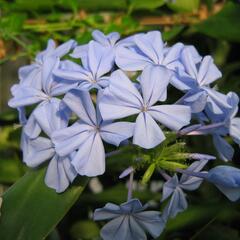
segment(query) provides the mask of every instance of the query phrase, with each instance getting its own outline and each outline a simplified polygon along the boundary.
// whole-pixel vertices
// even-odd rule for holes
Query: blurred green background
[[[223,72],[223,76],[218,82],[217,86],[219,90],[225,93],[232,90],[240,94],[240,1],[192,0],[177,0],[173,1],[159,0],[24,0],[7,1],[0,0],[0,194],[20,178],[27,170],[21,160],[21,153],[19,149],[19,138],[21,129],[19,128],[16,111],[10,110],[6,104],[10,96],[10,87],[18,81],[17,72],[20,66],[30,63],[38,51],[45,48],[48,39],[53,38],[56,42],[60,43],[72,38],[77,40],[79,44],[84,43],[90,40],[92,30],[99,29],[105,33],[117,30],[123,37],[133,33],[152,30],[160,30],[163,34],[164,40],[171,44],[180,41],[186,44],[194,44],[202,55],[212,55],[216,63]],[[190,206],[188,210],[169,222],[165,231],[159,239],[172,239],[177,240],[196,239],[240,240],[240,210],[239,203],[234,204],[230,203],[212,186],[205,184],[197,191],[188,195]],[[125,181],[119,181],[118,176],[122,168],[123,162],[132,155],[129,151],[122,156],[108,160],[108,172],[103,176],[92,179],[80,198],[48,237],[49,240],[99,239],[99,230],[102,224],[94,223],[91,219],[92,210],[103,205],[107,202],[121,203],[126,200],[126,191]],[[151,208],[159,208],[160,191],[162,183],[156,173],[147,187],[136,183],[134,196],[138,197],[144,202],[150,201]],[[191,152],[196,151],[215,154],[211,142],[206,136],[201,138],[188,140]],[[233,160],[236,165],[240,164],[239,148],[236,148],[236,152]],[[17,205],[15,211],[19,211]]]

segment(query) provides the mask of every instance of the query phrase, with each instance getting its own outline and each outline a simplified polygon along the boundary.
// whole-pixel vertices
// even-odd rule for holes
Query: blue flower
[[[117,48],[116,57],[116,63],[120,69],[127,71],[134,71],[143,70],[146,66],[151,65],[160,65],[164,66],[169,69],[174,70],[178,67],[181,67],[181,63],[179,61],[180,53],[183,47],[183,44],[179,43],[176,44],[170,48],[165,47],[165,45],[162,39],[160,31],[151,31],[145,34],[137,34],[133,36],[134,45],[126,46],[121,46]]]
[[[72,82],[77,82],[78,84],[77,88],[84,90],[89,90],[93,88],[105,88],[108,84],[108,80],[109,76],[104,76],[113,69],[114,63],[113,53],[110,49],[106,49],[98,43],[92,40],[88,45],[87,54],[82,62],[83,67],[73,62],[69,61],[63,66],[54,70],[54,75],[69,81]]]
[[[206,106],[207,105],[211,110],[215,114],[223,114],[221,107],[230,107],[227,102],[227,99],[225,95],[218,92],[210,87],[211,82],[212,83],[222,76],[221,73],[213,62],[212,56],[205,56],[200,62],[196,62],[192,53],[188,48],[184,48],[181,53],[181,62],[183,63],[185,70],[178,69],[178,73],[177,78],[184,84],[178,89],[182,90],[187,91],[183,98],[178,101],[178,103],[182,103],[191,106],[193,113],[197,113],[203,111]]]
[[[49,106],[43,105],[39,107],[34,111],[34,115],[38,115],[37,116],[39,120],[39,124],[43,132],[47,137],[40,136],[34,139],[31,139],[25,135],[24,131],[22,137],[21,147],[23,151],[23,160],[29,167],[34,168],[49,160],[50,160],[47,169],[45,177],[45,182],[47,186],[56,190],[56,192],[63,192],[69,185],[73,181],[77,174],[75,170],[71,164],[71,158],[74,154],[63,157],[60,156],[56,153],[54,145],[51,138],[52,133],[57,130],[66,127],[68,122],[68,117],[65,110],[60,109],[60,100],[54,99]]]
[[[221,107],[222,114],[214,114],[208,106],[205,110],[206,121],[210,122],[210,124],[206,125],[204,123],[191,126],[184,129],[179,132],[183,134],[194,135],[202,135],[211,134],[213,138],[213,142],[216,149],[218,153],[220,158],[225,161],[231,160],[233,156],[234,152],[233,147],[223,138],[229,134],[238,145],[240,142],[240,118],[235,117],[238,111],[239,98],[235,93],[231,92],[226,95],[228,106],[229,104],[230,108]]]
[[[205,178],[208,181],[214,184],[228,199],[232,201],[236,201],[240,199],[240,169],[229,166],[218,166],[213,168],[208,172],[208,173]]]
[[[39,106],[43,104],[49,104],[52,97],[58,96],[63,94],[73,87],[73,84],[59,80],[54,78],[52,73],[53,69],[57,67],[60,61],[60,57],[64,56],[76,43],[72,40],[71,40],[55,48],[55,43],[51,40],[49,40],[47,49],[37,55],[35,62],[31,65],[21,68],[19,72],[20,83],[14,85],[11,89],[12,94],[13,98],[9,100],[9,106],[20,110],[20,118],[26,126],[24,129],[27,135],[32,138],[36,137],[40,133],[40,129],[36,119],[31,115],[27,121],[26,119],[24,109],[24,107],[35,104],[40,103]],[[31,130],[34,129],[39,129],[33,133]]]
[[[177,105],[159,105],[153,106],[157,101],[166,101],[166,93],[168,84],[172,74],[162,66],[148,66],[143,71],[139,79],[142,96],[137,87],[127,77],[121,70],[118,70],[113,73],[110,78],[110,83],[109,87],[105,89],[99,105],[102,116],[104,120],[118,119],[137,114],[136,124],[133,136],[133,143],[145,148],[152,148],[161,143],[165,138],[165,137],[161,129],[156,122],[157,121],[169,128],[176,131],[188,124],[191,118],[191,112],[189,106]]]
[[[146,211],[147,205],[142,206],[141,202],[137,199],[132,199],[129,201],[124,203],[119,206],[111,203],[106,204],[103,208],[96,209],[94,213],[94,220],[98,221],[101,220],[112,220],[104,226],[101,231],[101,237],[105,240],[133,240],[140,239],[147,240],[146,232],[150,234],[154,238],[158,237],[162,232],[165,226],[164,220],[160,217],[160,213],[157,211]]]
[[[163,218],[167,220],[169,218],[173,218],[179,213],[187,209],[188,204],[183,190],[192,191],[197,189],[201,184],[203,180],[203,179],[196,177],[194,177],[183,174],[179,180],[176,174],[166,182],[163,187],[163,193],[161,202],[165,200],[171,196],[171,198],[168,203],[163,212]],[[198,161],[193,162],[188,168],[187,171],[197,172],[201,171],[203,167],[207,164],[208,160],[208,159],[212,159],[212,155],[208,157],[206,154],[206,159]]]
[[[72,90],[66,94],[63,100],[63,102],[81,119],[71,126],[55,132],[52,137],[54,141],[57,153],[61,156],[66,156],[77,150],[76,154],[73,158],[72,163],[76,170],[80,175],[93,176],[104,174],[105,169],[105,153],[102,139],[106,142],[118,146],[123,141],[131,137],[133,133],[134,123],[122,122],[118,122],[114,123],[110,121],[103,121],[97,106],[96,112],[90,95],[87,91]],[[101,92],[99,92],[99,99]]]
[[[232,201],[236,201],[240,199],[240,170],[237,168],[229,166],[218,166],[213,168],[207,172],[198,173],[187,170],[180,170],[180,172],[193,176],[204,179],[214,184],[228,199]]]

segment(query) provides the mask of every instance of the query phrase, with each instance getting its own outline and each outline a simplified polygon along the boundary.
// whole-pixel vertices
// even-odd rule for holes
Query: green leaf
[[[171,9],[177,12],[191,12],[195,11],[199,8],[200,0],[177,0],[167,3],[167,6]]]
[[[44,182],[44,179],[46,168],[42,168],[27,173],[17,182],[3,194],[3,203],[1,211],[0,232],[0,239],[9,240],[41,240],[47,237],[47,236],[65,215],[79,197],[87,183],[88,178],[80,178],[78,185],[73,185],[65,192],[61,194],[57,194],[54,190],[47,187]]]
[[[20,33],[22,29],[24,21],[25,21],[26,17],[26,15],[24,14],[18,14],[14,13],[14,14],[4,17],[0,18],[0,36],[1,36],[6,39],[8,39]]]
[[[201,33],[205,34],[211,37],[232,41],[240,42],[240,5],[237,3],[228,2],[220,12],[210,17],[206,20],[194,26],[194,29]]]

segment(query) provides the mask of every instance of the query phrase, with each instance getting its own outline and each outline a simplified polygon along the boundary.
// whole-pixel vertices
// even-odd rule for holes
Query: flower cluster
[[[45,180],[46,185],[60,192],[64,192],[77,175],[93,177],[105,173],[105,145],[110,144],[118,147],[124,144],[130,144],[141,149],[154,149],[166,140],[166,130],[174,132],[180,137],[184,135],[197,135],[210,134],[220,158],[226,161],[233,159],[234,150],[225,138],[229,136],[240,145],[240,118],[236,117],[238,110],[239,99],[236,93],[231,92],[226,95],[219,92],[213,84],[222,75],[210,56],[202,57],[193,46],[178,43],[170,47],[163,41],[160,31],[152,31],[145,33],[139,33],[123,39],[115,32],[105,35],[96,29],[92,34],[93,39],[87,44],[78,46],[73,39],[57,47],[53,40],[49,40],[46,50],[37,55],[33,64],[19,68],[19,83],[14,85],[11,90],[13,97],[9,102],[9,106],[18,109],[20,122],[22,126],[21,148],[23,152],[23,161],[30,167],[34,168],[49,160]],[[146,207],[136,199],[128,198],[127,202],[120,205],[108,204],[103,208],[95,210],[94,219],[99,220],[114,219],[101,230],[102,239],[147,239],[144,231],[157,238],[161,233],[167,220],[187,208],[187,202],[184,191],[192,191],[198,188],[203,180],[211,182],[232,201],[240,199],[240,169],[228,166],[218,166],[206,172],[202,170],[209,160],[216,158],[203,154],[193,154],[190,158],[195,160],[186,170],[175,169],[177,173],[172,177],[166,173],[164,169],[158,169],[166,182],[164,183],[162,201],[171,198],[162,213],[154,211],[145,211]],[[169,96],[169,87],[183,95],[179,99],[171,100]],[[134,167],[130,167],[124,175],[133,174]]]

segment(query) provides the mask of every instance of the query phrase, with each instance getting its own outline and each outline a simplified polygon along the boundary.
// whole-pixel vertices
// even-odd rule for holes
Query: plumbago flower
[[[133,40],[133,36],[128,37],[124,39],[120,40],[120,34],[117,32],[112,32],[106,35],[102,32],[98,30],[94,30],[92,33],[92,37],[93,37],[95,43],[98,43],[98,46],[100,46],[106,51],[110,54],[106,57],[112,61],[115,61],[115,57],[117,48],[121,46],[130,46],[134,44]],[[70,55],[74,58],[81,58],[81,61],[84,62],[87,60],[88,51],[89,47],[89,43],[84,45],[76,46],[74,50]]]
[[[57,130],[66,127],[68,122],[68,117],[65,110],[60,109],[60,100],[55,99],[46,109],[43,105],[37,108],[37,110],[33,112],[39,120],[39,124],[43,132],[48,137],[39,136],[35,139],[25,138],[26,141],[23,148],[24,152],[24,156],[23,160],[29,167],[34,168],[49,160],[50,160],[48,165],[46,174],[45,178],[45,182],[47,186],[56,190],[56,192],[61,192],[65,191],[69,184],[73,181],[77,174],[71,163],[71,157],[76,153],[72,152],[70,155],[62,157],[57,154],[53,143],[51,137],[52,133]]]
[[[167,69],[174,70],[178,67],[181,67],[182,65],[179,60],[180,53],[184,45],[180,43],[176,44],[170,48],[165,47],[165,45],[162,39],[160,31],[151,31],[145,34],[136,34],[133,38],[134,45],[132,44],[129,46],[121,46],[117,48],[116,55],[116,63],[120,69],[127,71],[134,71],[143,70],[146,66],[151,65],[158,65],[165,66]]]
[[[88,45],[87,54],[82,62],[82,66],[68,60],[68,64],[66,67],[58,68],[54,71],[54,74],[59,77],[73,82],[78,82],[78,89],[89,90],[93,88],[105,88],[108,84],[108,76],[104,75],[112,70],[114,64],[113,53],[111,49],[106,49],[100,44],[92,40]],[[71,68],[68,68],[70,64]]]
[[[191,112],[189,106],[179,105],[159,105],[153,106],[159,101],[166,101],[166,96],[167,86],[172,75],[164,67],[158,66],[148,66],[143,71],[139,79],[140,91],[137,88],[122,71],[118,70],[113,73],[110,78],[110,85],[104,92],[103,96],[100,100],[100,108],[101,114],[104,120],[118,119],[137,114],[136,124],[133,135],[133,143],[145,148],[152,148],[161,143],[165,138],[164,134],[156,122],[157,121],[174,131],[178,130],[189,123],[191,116]]]
[[[204,179],[205,180],[209,182],[214,184],[228,199],[232,201],[236,201],[240,199],[240,170],[234,167],[230,166],[218,166],[213,168],[208,172],[204,172],[198,173],[187,170],[178,170],[181,172],[188,175],[193,176]]]
[[[202,124],[197,125],[193,125],[184,129],[179,133],[190,135],[202,135],[211,134],[213,138],[213,142],[216,149],[221,159],[225,161],[231,160],[233,156],[234,152],[233,147],[223,138],[230,135],[234,141],[238,144],[240,144],[240,118],[236,117],[238,111],[239,97],[235,93],[231,92],[226,95],[228,106],[229,104],[230,108],[226,108],[222,107],[221,109],[222,113],[217,115],[212,112],[210,108],[205,108],[205,114],[207,121],[210,121],[211,123],[206,125]]]
[[[102,140],[108,143],[118,146],[123,141],[129,138],[133,135],[134,123],[124,122],[118,122],[114,123],[111,121],[103,121],[98,108],[98,102],[95,110],[90,94],[86,91],[72,90],[64,96],[63,102],[81,119],[69,127],[55,132],[52,136],[57,153],[61,156],[67,156],[76,150],[78,150],[72,161],[72,164],[80,175],[93,176],[102,175],[105,171],[105,152]]]
[[[105,240],[119,240],[123,239],[126,240],[143,239],[147,239],[145,232],[149,233],[153,238],[158,237],[164,229],[165,223],[161,217],[159,211],[145,211],[148,206],[146,205],[143,206],[138,199],[132,199],[124,203],[119,206],[115,204],[110,203],[106,204],[103,208],[96,209],[94,213],[94,220],[98,221],[101,220],[112,220],[104,226],[101,231],[101,237]]]
[[[101,235],[104,240],[123,240],[147,239],[147,234],[155,238],[161,234],[168,219],[173,217],[187,208],[186,192],[196,190],[204,180],[212,183],[232,201],[240,200],[240,169],[228,166],[217,166],[207,171],[201,171],[207,162],[216,158],[210,155],[185,153],[175,141],[183,135],[191,135],[212,134],[213,142],[222,160],[231,159],[234,152],[232,147],[224,138],[230,135],[235,143],[240,144],[240,118],[236,116],[238,111],[239,97],[231,92],[225,95],[210,87],[222,75],[210,56],[201,57],[193,46],[187,46],[181,43],[170,46],[163,42],[160,31],[142,32],[121,40],[118,33],[114,32],[107,35],[97,30],[92,33],[93,40],[84,45],[77,46],[75,41],[71,40],[57,47],[53,41],[49,40],[46,50],[38,54],[33,64],[20,68],[19,73],[19,83],[14,85],[11,90],[13,96],[8,105],[18,109],[20,121],[22,125],[21,148],[23,152],[23,161],[30,167],[35,168],[49,161],[45,178],[45,184],[59,193],[66,190],[77,175],[96,176],[105,173],[105,146],[112,145],[121,148],[124,141],[132,138],[133,158],[138,158],[119,177],[130,175],[128,187],[128,201],[119,205],[110,203],[95,211],[94,220],[111,220],[102,228]],[[162,213],[155,211],[147,211],[138,199],[132,199],[133,175],[136,169],[147,169],[144,175],[151,177],[157,166],[161,166],[160,172],[164,178],[162,201],[169,200]],[[174,104],[163,104],[168,98],[168,88],[173,86],[184,95]],[[186,169],[188,156],[195,161],[186,170],[176,169],[175,165]],[[161,153],[174,152],[170,164]],[[35,107],[27,119],[25,112],[25,107],[34,105]],[[137,75],[136,81],[130,80],[124,71],[130,71],[130,75]],[[71,126],[68,122],[72,113],[77,119]],[[69,56],[74,57],[76,62],[62,59]],[[181,175],[180,179],[177,174],[168,175],[168,169]],[[199,123],[189,126],[192,117]],[[165,127],[173,132],[163,133]],[[118,148],[117,153],[122,151]]]
[[[165,174],[162,175],[168,180],[164,183],[163,190],[162,201],[164,201],[171,196],[171,198],[168,203],[163,212],[163,218],[167,220],[169,218],[173,218],[179,213],[187,209],[188,204],[184,193],[183,190],[192,191],[196,190],[201,184],[203,180],[203,179],[196,177],[191,176],[184,174],[181,176],[180,181],[176,174],[172,177],[169,176]],[[199,161],[194,162],[188,167],[187,171],[197,172],[201,171],[203,167],[207,164],[209,159],[215,159],[215,157],[204,155],[208,157],[204,159]]]
[[[52,72],[54,68],[58,67],[61,57],[68,53],[73,46],[75,46],[75,41],[71,40],[60,46],[56,48],[54,42],[50,39],[46,50],[38,54],[36,58],[36,62],[31,65],[21,68],[19,72],[20,83],[13,86],[11,90],[13,97],[9,102],[9,106],[20,110],[20,118],[25,126],[24,128],[25,134],[32,138],[38,136],[41,131],[38,121],[32,113],[27,122],[25,115],[24,114],[24,107],[36,104],[40,104],[34,110],[43,105],[46,107],[50,107],[51,104],[55,104],[55,97],[63,94],[73,87],[73,84],[69,84],[68,82],[62,81],[58,79],[54,79]]]
[[[203,111],[207,103],[208,106],[214,114],[223,114],[221,107],[230,107],[227,102],[227,99],[225,95],[218,92],[208,86],[215,81],[223,75],[221,73],[213,62],[212,56],[205,56],[200,62],[196,62],[193,55],[189,48],[185,48],[181,53],[181,61],[184,66],[184,70],[178,68],[178,77],[181,81],[183,85],[179,85],[179,90],[188,90],[184,97],[177,102],[187,105],[191,106],[192,112],[197,113]]]

